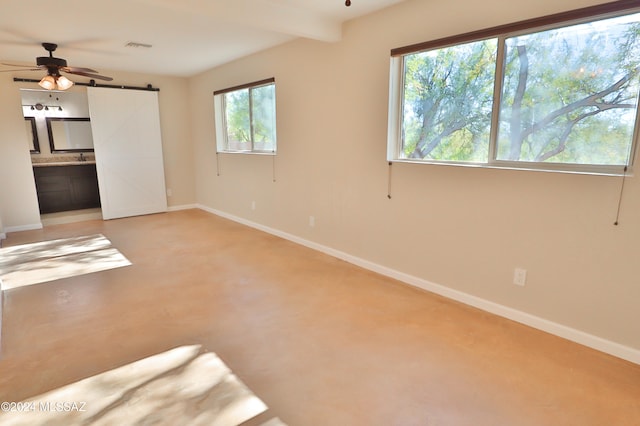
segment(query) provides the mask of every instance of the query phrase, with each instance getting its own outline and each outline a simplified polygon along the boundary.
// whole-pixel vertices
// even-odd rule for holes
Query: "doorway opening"
[[[28,137],[28,141],[42,224],[47,225],[95,219],[102,219],[102,214],[87,95],[85,88],[79,88],[72,91],[50,91],[35,89],[21,89],[22,108]]]

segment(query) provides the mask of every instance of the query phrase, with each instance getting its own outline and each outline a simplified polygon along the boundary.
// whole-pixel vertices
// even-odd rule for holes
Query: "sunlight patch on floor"
[[[35,397],[16,405],[14,410],[0,413],[0,424],[10,426],[75,425],[158,424],[224,426],[239,425],[266,411],[268,407],[242,383],[215,353],[207,352],[198,344],[176,348],[74,383]],[[277,418],[273,418],[262,425],[286,425]]]
[[[130,261],[125,258],[117,249],[112,246],[110,241],[101,234],[19,245],[0,249],[0,278],[3,290],[41,283],[54,280],[131,265]]]

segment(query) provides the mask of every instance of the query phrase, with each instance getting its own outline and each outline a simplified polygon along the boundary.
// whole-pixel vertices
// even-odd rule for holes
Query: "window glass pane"
[[[224,96],[227,133],[227,149],[232,150],[252,150],[251,141],[250,119],[249,108],[249,89],[244,89],[227,93]]]
[[[488,152],[497,44],[496,38],[408,55],[404,59],[404,86],[402,108],[402,141],[399,158],[472,162],[487,162]]]
[[[638,77],[640,62],[640,14],[636,14],[509,38],[506,40],[504,84],[500,112],[497,159],[502,160],[603,165],[624,165],[628,163],[632,145],[638,93]]]
[[[275,106],[275,84],[255,88],[251,90],[253,114],[254,150],[265,151],[271,151],[275,149],[276,133]]]

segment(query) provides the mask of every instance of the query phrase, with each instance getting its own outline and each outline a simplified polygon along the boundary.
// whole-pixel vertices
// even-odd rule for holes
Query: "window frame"
[[[397,48],[391,50],[390,68],[388,130],[387,139],[387,161],[393,162],[490,168],[606,175],[617,176],[630,173],[638,155],[638,141],[640,130],[640,100],[637,100],[635,123],[627,165],[599,165],[575,163],[541,162],[502,160],[497,159],[497,150],[500,108],[503,83],[506,39],[513,37],[621,16],[640,13],[640,7],[636,0],[622,0],[613,2],[526,20]],[[402,112],[404,103],[404,58],[408,55],[460,45],[465,43],[481,41],[489,39],[497,39],[496,62],[490,134],[487,162],[480,162],[403,158],[401,154],[403,147],[403,116]]]
[[[275,90],[275,79],[274,77],[214,91],[214,110],[216,133],[216,153],[242,154],[276,155],[277,149],[277,128]],[[225,94],[238,91],[249,89],[249,122],[251,137],[251,150],[237,150],[229,149],[229,142],[227,130],[226,107]],[[252,90],[272,85],[274,89],[274,131],[275,137],[273,143],[273,148],[269,150],[255,150],[253,114]]]

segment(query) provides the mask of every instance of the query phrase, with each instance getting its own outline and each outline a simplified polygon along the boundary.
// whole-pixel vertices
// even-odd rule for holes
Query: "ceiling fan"
[[[4,63],[2,65],[17,67],[21,67],[23,71],[35,71],[46,70],[47,74],[38,84],[45,89],[50,90],[58,89],[65,90],[71,87],[74,83],[63,75],[61,75],[61,72],[83,76],[112,82],[113,78],[97,74],[98,71],[89,68],[69,67],[66,60],[61,58],[57,58],[53,56],[53,52],[57,49],[57,44],[51,43],[42,43],[43,48],[49,52],[49,56],[36,57],[36,68],[27,68],[23,65],[8,64]],[[13,71],[21,71],[19,70],[4,70],[0,72]]]

